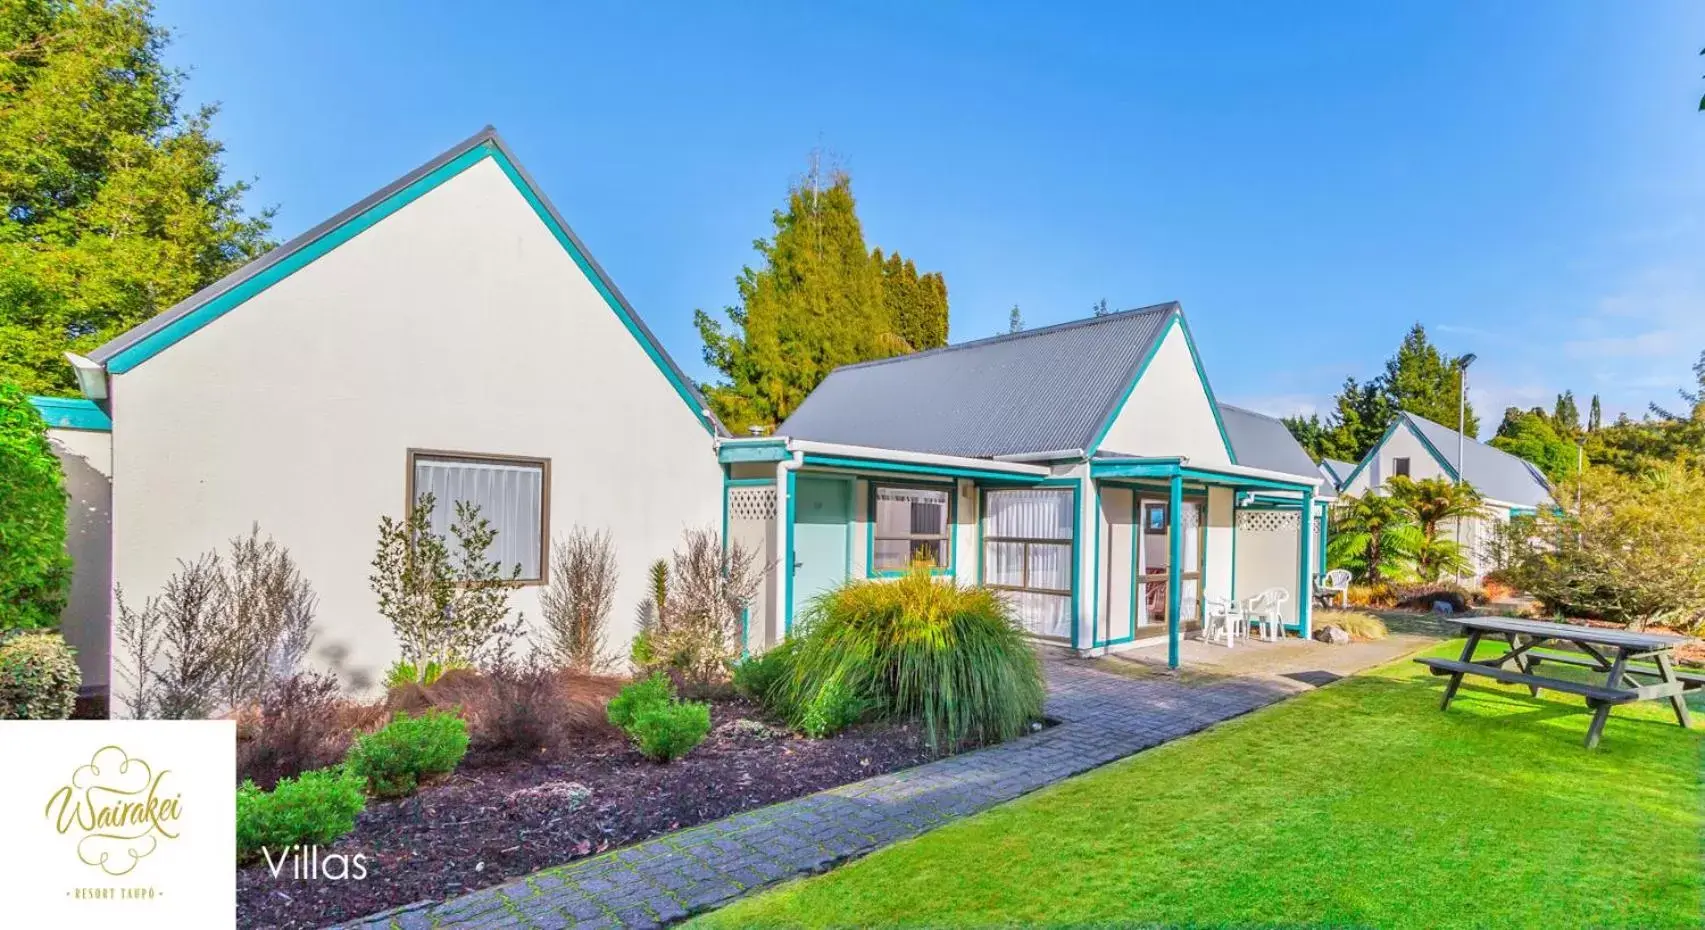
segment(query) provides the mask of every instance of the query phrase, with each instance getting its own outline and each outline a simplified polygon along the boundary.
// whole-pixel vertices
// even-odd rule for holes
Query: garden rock
[[[1450,602],[1442,600],[1436,600],[1432,602],[1431,609],[1434,614],[1450,615],[1454,613],[1454,607]]]
[[[1319,641],[1333,645],[1347,645],[1352,641],[1349,633],[1341,627],[1336,625],[1325,625],[1313,633],[1313,638]]]
[[[537,785],[510,792],[506,799],[512,803],[524,800],[553,800],[569,811],[576,810],[585,804],[592,794],[592,790],[579,782],[558,780],[544,782]]]

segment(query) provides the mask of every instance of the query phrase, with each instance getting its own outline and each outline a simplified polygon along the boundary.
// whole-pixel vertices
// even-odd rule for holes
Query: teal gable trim
[[[31,396],[27,399],[50,428],[105,432],[112,432],[112,423],[106,412],[93,401],[83,398],[72,398]]]
[[[1107,434],[1125,408],[1131,395],[1174,327],[1181,318],[1179,312],[1174,310],[1171,314],[1165,329],[1157,336],[1147,352],[1137,365],[1131,378],[1123,390],[1119,401],[1102,422],[1085,450],[1086,454],[1093,455],[1094,451],[1099,449]]]
[[[1453,481],[1459,480],[1456,470],[1431,442],[1413,424],[1405,414],[1399,413],[1377,443],[1363,458],[1349,476],[1341,482],[1340,487],[1347,490],[1351,483],[1367,468],[1400,425],[1405,426],[1421,443],[1438,464]]]
[[[1177,318],[1194,365],[1212,412],[1229,460],[1233,464],[1238,464],[1235,450],[1229,438],[1218,403],[1202,363],[1187,322],[1181,312]]]
[[[718,448],[718,461],[724,464],[751,462],[774,462],[789,458],[791,454],[787,451],[785,442],[779,440],[774,442],[725,444]]]
[[[106,371],[117,375],[128,372],[417,200],[486,158],[493,159],[637,342],[708,432],[716,434],[716,425],[703,411],[702,405],[658,347],[616,297],[612,287],[580,249],[537,192],[494,140],[487,139],[318,237],[281,260],[129,346],[106,361]]]

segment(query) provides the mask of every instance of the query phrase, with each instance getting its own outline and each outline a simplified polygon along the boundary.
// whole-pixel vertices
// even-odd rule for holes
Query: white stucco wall
[[[1270,588],[1281,588],[1289,595],[1281,611],[1284,622],[1295,623],[1297,616],[1298,557],[1300,545],[1298,524],[1299,512],[1292,510],[1246,510],[1238,513],[1235,567],[1236,573],[1235,588],[1237,597],[1244,602]]]
[[[60,631],[76,652],[84,690],[105,689],[110,682],[111,520],[111,434],[99,431],[49,428],[47,436],[60,465],[68,498],[66,518],[67,550],[73,560],[73,575],[67,603],[60,619]]]
[[[1137,456],[1183,456],[1198,464],[1230,464],[1230,460],[1209,396],[1199,376],[1182,327],[1174,321],[1098,448]]]
[[[1127,488],[1101,487],[1100,558],[1098,589],[1097,642],[1107,642],[1128,639],[1133,635],[1133,528],[1134,492]]]
[[[1235,491],[1229,488],[1212,487],[1207,490],[1206,527],[1204,579],[1205,597],[1226,599],[1232,597],[1233,559],[1233,530]]]
[[[1340,493],[1356,495],[1364,494],[1371,487],[1378,487],[1395,474],[1394,459],[1406,457],[1410,460],[1410,476],[1415,480],[1450,476],[1415,433],[1405,425],[1399,425],[1371,454],[1373,458]],[[1454,450],[1440,450],[1443,454],[1454,455]]]
[[[376,683],[398,650],[367,583],[379,516],[401,514],[405,505],[406,455],[410,447],[550,458],[551,531],[560,536],[577,524],[612,532],[621,576],[611,621],[611,649],[625,654],[650,561],[669,555],[686,527],[716,527],[720,518],[720,475],[710,435],[497,165],[488,158],[134,369],[112,378],[114,577],[135,600],[156,592],[179,560],[221,545],[254,523],[289,547],[320,597],[314,658],[358,688]],[[513,607],[537,620],[539,587],[514,593]]]

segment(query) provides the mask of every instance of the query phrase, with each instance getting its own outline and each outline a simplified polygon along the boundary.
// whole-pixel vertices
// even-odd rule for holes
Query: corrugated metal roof
[[[1553,503],[1548,483],[1535,466],[1523,459],[1470,438],[1463,444],[1461,478],[1489,499],[1530,507],[1548,506]],[[1455,430],[1411,413],[1405,412],[1401,414],[1433,448],[1433,452],[1448,469],[1455,469],[1459,433]]]
[[[1312,479],[1318,474],[1316,465],[1281,420],[1243,408],[1220,403],[1221,417],[1235,453],[1238,464],[1296,475]]]
[[[1329,458],[1323,458],[1320,463],[1321,473],[1332,483],[1335,488],[1341,489],[1346,481],[1356,468],[1355,463]]]
[[[987,456],[1086,448],[1121,401],[1138,365],[1161,336],[1179,305],[1173,302],[841,368],[832,372],[781,426],[777,433],[795,438],[908,451],[971,456]]]

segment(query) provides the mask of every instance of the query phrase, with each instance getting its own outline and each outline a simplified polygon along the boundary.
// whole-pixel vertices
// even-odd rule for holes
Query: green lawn
[[[1588,717],[1578,699],[1534,700],[1525,691],[1493,684],[1465,685],[1448,713],[1437,710],[1443,683],[1404,660],[1113,765],[925,835],[814,879],[795,882],[701,918],[695,927],[921,925],[926,926],[1130,924],[1173,927],[1278,926],[1414,928],[1700,927],[1705,913],[1701,772],[1705,734],[1676,727],[1665,703],[1615,709],[1598,751],[1582,748]],[[1455,656],[1460,640],[1437,651]]]

